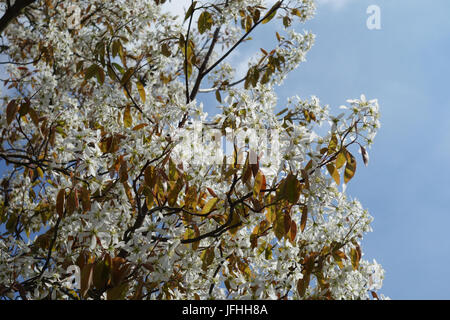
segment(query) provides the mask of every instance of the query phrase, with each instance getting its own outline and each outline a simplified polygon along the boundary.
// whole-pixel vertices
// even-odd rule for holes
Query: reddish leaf
[[[62,189],[58,192],[56,200],[56,211],[59,216],[62,217],[64,213],[65,192],[65,191],[66,190]]]
[[[303,232],[306,226],[308,214],[308,209],[305,205],[301,210],[302,211],[301,222],[300,228],[302,232]]]
[[[87,293],[91,287],[93,283],[93,276],[94,266],[93,262],[88,264],[84,265],[81,271],[81,286],[80,291],[82,298],[86,297]]]
[[[11,100],[7,106],[6,111],[6,117],[8,126],[13,120],[18,110],[18,106],[16,102],[16,100]]]
[[[297,234],[297,225],[294,220],[291,220],[291,224],[288,236],[289,236],[289,240],[292,242],[294,242]]]
[[[83,209],[83,213],[84,212],[90,211],[91,208],[90,193],[89,189],[85,186],[83,186],[81,190],[81,200]]]

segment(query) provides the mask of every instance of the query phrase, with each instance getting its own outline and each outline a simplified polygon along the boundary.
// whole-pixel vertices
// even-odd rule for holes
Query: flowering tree
[[[2,35],[3,101],[0,154],[3,164],[0,205],[0,298],[49,299],[352,299],[377,298],[384,272],[379,265],[362,259],[361,237],[370,230],[371,216],[360,204],[345,195],[345,187],[355,174],[358,150],[365,165],[368,161],[367,146],[371,144],[379,125],[377,100],[349,100],[343,113],[334,118],[315,96],[306,101],[296,96],[279,105],[273,88],[303,61],[314,40],[313,33],[297,33],[291,25],[312,18],[315,8],[312,0],[269,1],[251,0],[192,1],[184,17],[175,17],[165,9],[166,0],[104,1],[16,0],[14,4],[3,0]],[[228,56],[244,42],[250,42],[253,30],[270,22],[280,28],[267,34],[275,39],[276,46],[256,51],[243,77],[238,78]],[[203,111],[202,98],[214,94],[219,112],[212,117]]]

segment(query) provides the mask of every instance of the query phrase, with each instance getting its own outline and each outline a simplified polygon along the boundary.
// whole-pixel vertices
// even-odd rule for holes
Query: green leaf
[[[217,198],[212,198],[206,203],[202,210],[202,214],[206,214],[210,213],[218,202],[220,200]]]
[[[140,95],[140,97],[143,103],[145,103],[146,99],[146,94],[143,84],[139,81],[137,81],[137,88]]]
[[[340,269],[343,269],[344,267],[342,260],[348,259],[347,258],[345,254],[345,253],[339,250],[335,250],[332,254],[332,255],[334,259],[338,265]]]
[[[284,109],[277,113],[276,116],[280,116],[281,115],[290,109],[288,108],[284,108]]]
[[[115,287],[108,290],[107,291],[107,300],[123,300],[125,297],[126,293],[128,289],[128,283],[124,283],[120,285]]]
[[[278,2],[274,4],[272,8],[268,11],[268,16],[267,13],[263,20],[262,23],[265,24],[272,20],[281,4],[282,1],[278,1]]]
[[[331,163],[330,163],[326,165],[328,171],[338,186],[340,183],[340,176],[338,171],[335,166]]]
[[[351,262],[354,270],[357,270],[359,266],[359,262],[361,257],[360,256],[358,250],[354,248],[352,248],[350,252]]]
[[[285,28],[286,26],[286,28],[290,26],[292,21],[291,20],[288,16],[284,16],[283,19],[283,24]]]
[[[203,261],[202,268],[205,272],[210,264],[211,265],[215,258],[214,247],[209,247],[208,249],[204,250],[200,257],[201,257],[202,263]]]
[[[302,13],[299,9],[295,8],[294,9],[293,8],[291,12],[294,16],[295,15],[299,17],[302,18]]]
[[[276,218],[273,224],[274,233],[278,240],[282,240],[286,233],[285,232],[285,215],[281,212],[277,212],[276,214]]]
[[[350,152],[346,151],[346,155],[347,163],[345,168],[344,177],[344,182],[347,183],[352,179],[355,173],[356,169],[356,161],[354,157]]]
[[[338,140],[335,134],[333,133],[328,146],[328,154],[332,154],[336,151],[338,144]]]
[[[255,198],[256,197],[259,195],[261,190],[266,188],[266,180],[264,174],[259,170],[254,180],[253,194]]]
[[[93,77],[97,74],[97,69],[99,68],[96,64],[92,64],[91,66],[87,68],[84,72],[85,78],[86,81]]]
[[[8,220],[5,227],[6,227],[7,231],[10,231],[8,232],[12,233],[14,232],[17,221],[17,216],[15,214],[11,214],[11,215]]]
[[[120,41],[121,40],[115,40],[112,44],[112,55],[114,58],[119,54],[122,49],[122,45]]]
[[[170,191],[168,197],[168,202],[169,206],[173,207],[176,203],[178,198],[178,196],[183,187],[183,179],[184,178],[180,177],[173,186]]]
[[[195,237],[195,231],[191,228],[186,228],[184,235],[184,240],[194,239]],[[187,245],[189,245],[188,243]]]
[[[96,288],[100,290],[104,289],[105,288],[110,277],[111,267],[111,260],[109,256],[107,256],[104,260],[97,262],[94,268],[93,279],[93,283],[95,287]]]
[[[116,63],[112,63],[112,64],[122,75],[124,72],[124,70],[122,66]]]
[[[247,17],[246,15],[245,24],[245,28],[246,32],[249,32],[250,31],[252,27],[253,21],[252,17],[249,14]]]
[[[208,11],[205,11],[201,13],[198,20],[198,29],[200,34],[203,34],[206,30],[210,30],[213,24],[212,16],[211,15]]]
[[[244,88],[247,89],[251,86],[251,87],[255,87],[257,85],[260,75],[260,71],[257,66],[253,66],[249,68],[245,79]]]
[[[122,85],[126,85],[130,79],[131,77],[134,73],[134,68],[131,68],[129,69],[124,73],[122,77],[121,82]]]
[[[171,56],[171,52],[169,46],[165,41],[161,46],[161,52],[164,56],[169,57]]]
[[[290,173],[282,182],[278,191],[277,196],[278,199],[285,199],[292,204],[298,203],[297,202],[300,196],[302,187],[300,182],[294,175]]]
[[[232,217],[232,222],[231,220],[230,226],[236,225],[238,225],[228,230],[231,235],[234,237],[239,229],[238,223],[239,224],[241,222],[240,217],[237,211],[235,210]]]
[[[103,84],[105,79],[105,74],[102,68],[96,64],[92,64],[89,68],[86,69],[84,73],[85,75],[85,79],[86,81],[90,79],[95,76],[96,77],[99,84]]]
[[[338,153],[336,160],[336,168],[339,169],[342,167],[343,167],[347,160],[344,151],[342,151]]]
[[[216,90],[215,93],[216,100],[220,103],[222,103],[222,97],[221,99],[220,91],[218,90]]]
[[[187,11],[185,17],[184,21],[185,21],[193,14],[195,7],[197,3],[197,1],[193,1],[191,5]]]
[[[104,70],[100,67],[98,66],[96,74],[97,80],[100,85],[102,85],[104,83],[105,79],[105,75]]]
[[[125,109],[123,116],[123,119],[125,127],[127,128],[132,126],[132,121],[131,110],[130,106],[127,106]]]

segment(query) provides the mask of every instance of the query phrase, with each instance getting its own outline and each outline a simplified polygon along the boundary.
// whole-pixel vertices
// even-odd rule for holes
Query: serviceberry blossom
[[[355,174],[358,162],[368,163],[368,150],[380,126],[378,100],[350,99],[337,113],[314,96],[306,100],[294,94],[288,101],[278,101],[275,89],[303,62],[316,37],[309,31],[301,31],[302,23],[312,18],[316,9],[313,0],[268,1],[262,0],[195,0],[181,17],[166,10],[166,0],[106,1],[69,1],[41,0],[22,8],[15,19],[0,27],[4,41],[2,48],[4,82],[2,96],[0,157],[6,166],[0,185],[0,299],[54,299],[358,299],[385,298],[375,292],[381,288],[384,272],[379,263],[366,261],[360,244],[364,234],[371,231],[372,216],[344,190]],[[266,32],[277,44],[256,50],[244,73],[230,62],[229,55],[245,43],[252,43],[253,30],[266,23],[275,26]],[[75,20],[71,6],[78,8],[79,18]],[[2,5],[5,15],[16,8]]]

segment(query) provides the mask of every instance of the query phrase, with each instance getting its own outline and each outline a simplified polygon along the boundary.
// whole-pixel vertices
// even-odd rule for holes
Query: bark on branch
[[[11,21],[18,17],[22,10],[23,9],[36,1],[37,0],[16,0],[14,4],[14,5],[11,6],[7,8],[4,14],[0,19],[0,35],[4,31]]]

